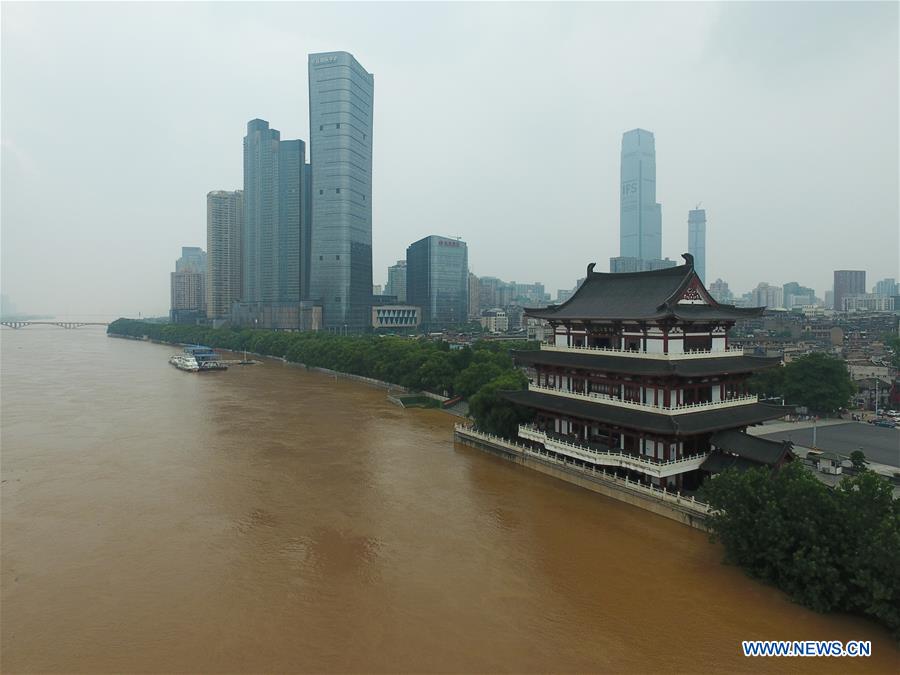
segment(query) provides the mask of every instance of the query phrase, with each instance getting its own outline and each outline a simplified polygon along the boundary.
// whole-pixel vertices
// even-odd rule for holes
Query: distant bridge
[[[39,325],[48,325],[60,327],[66,329],[74,329],[87,326],[108,326],[108,323],[100,322],[61,321],[30,321],[2,320],[0,325],[15,329],[23,328],[28,326]]]

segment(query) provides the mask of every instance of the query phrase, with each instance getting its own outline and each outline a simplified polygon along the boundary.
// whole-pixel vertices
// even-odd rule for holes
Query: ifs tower
[[[642,129],[634,129],[623,134],[621,154],[620,229],[620,256],[645,260],[656,260],[661,258],[661,205],[656,202],[656,180],[655,145],[653,133]]]

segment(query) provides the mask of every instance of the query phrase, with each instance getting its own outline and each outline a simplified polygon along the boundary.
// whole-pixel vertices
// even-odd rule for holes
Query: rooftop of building
[[[706,289],[694,269],[693,255],[684,253],[685,265],[645,272],[615,273],[594,272],[595,262],[588,266],[586,279],[569,299],[561,304],[526,310],[528,315],[550,321],[619,320],[659,320],[669,318],[684,321],[734,321],[741,318],[760,316],[765,308],[739,308],[717,302]]]
[[[725,408],[718,408],[677,415],[666,414],[664,410],[657,412],[634,409],[526,390],[502,392],[503,397],[512,402],[523,406],[578,418],[661,435],[686,436],[738,428],[782,417],[793,411],[792,407],[778,406],[761,403],[755,403]]]
[[[697,377],[749,373],[779,365],[780,357],[737,356],[729,358],[670,360],[632,357],[626,360],[614,355],[598,353],[579,353],[544,350],[512,351],[513,359],[519,364],[542,365],[585,370],[648,376],[670,376]]]

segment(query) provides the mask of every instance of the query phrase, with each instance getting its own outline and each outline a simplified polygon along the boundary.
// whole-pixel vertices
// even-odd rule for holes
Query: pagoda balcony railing
[[[581,393],[529,383],[528,389],[535,392],[570,398],[659,414],[673,415],[728,408],[741,406],[758,402],[758,395],[746,395],[728,398],[724,400],[665,406],[625,400],[621,398],[599,393]]]
[[[548,351],[602,354],[644,359],[671,360],[701,359],[705,358],[738,357],[745,355],[743,347],[737,346],[729,346],[723,349],[691,350],[679,353],[660,353],[604,347],[594,347],[560,346],[546,343],[541,343],[540,350]]]
[[[480,431],[466,424],[455,424],[455,435],[462,440],[479,441],[497,447],[503,448],[522,457],[527,457],[551,464],[559,465],[570,471],[608,482],[626,490],[633,490],[685,509],[693,511],[703,516],[713,513],[712,507],[691,497],[684,496],[675,491],[664,489],[627,478],[618,477],[615,473],[589,466],[583,466],[576,464],[574,459],[563,456],[552,456],[546,450],[534,447]]]
[[[540,443],[548,450],[597,465],[617,467],[640,472],[658,478],[663,478],[698,469],[710,453],[699,453],[672,460],[662,460],[647,456],[630,453],[617,449],[602,451],[577,442],[564,440],[554,435],[552,436],[532,425],[519,425],[518,437]]]

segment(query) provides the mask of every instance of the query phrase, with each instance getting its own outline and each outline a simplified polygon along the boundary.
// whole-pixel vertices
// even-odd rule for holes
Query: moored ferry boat
[[[174,355],[169,359],[169,363],[180,369],[190,372],[196,372],[216,370],[225,370],[228,366],[224,362],[220,361],[218,356],[212,348],[201,345],[189,345],[184,348],[184,353]]]
[[[188,354],[178,354],[171,357],[170,356],[169,363],[182,370],[190,372],[198,372],[200,369],[198,362],[194,357]]]

